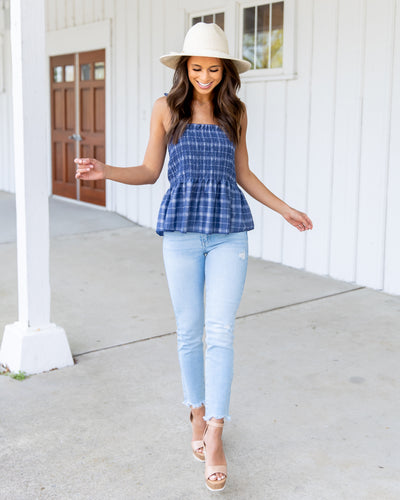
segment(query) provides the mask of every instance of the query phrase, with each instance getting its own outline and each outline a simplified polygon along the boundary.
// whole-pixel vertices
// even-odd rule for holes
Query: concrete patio
[[[0,376],[0,500],[60,499],[76,500],[206,499],[213,495],[204,487],[203,466],[191,458],[189,413],[183,405],[176,349],[175,324],[162,264],[161,239],[151,230],[142,228],[119,216],[96,208],[50,199],[52,321],[66,330],[76,366],[29,377],[21,382],[4,375]],[[400,362],[400,297],[394,296],[260,260],[250,259],[246,286],[236,325],[235,372],[231,403],[232,421],[225,426],[224,439],[228,465],[228,484],[220,498],[267,500],[394,500],[400,499]],[[0,191],[0,338],[5,325],[18,320],[14,196]]]

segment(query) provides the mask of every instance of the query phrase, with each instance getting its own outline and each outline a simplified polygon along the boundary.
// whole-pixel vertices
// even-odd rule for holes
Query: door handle
[[[81,134],[75,134],[74,132],[74,134],[68,137],[68,139],[70,139],[78,141],[82,141],[84,139],[79,135]]]

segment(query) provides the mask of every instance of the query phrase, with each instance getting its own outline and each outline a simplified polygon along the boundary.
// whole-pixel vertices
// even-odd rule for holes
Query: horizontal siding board
[[[75,26],[75,2],[73,1],[66,1],[65,8],[65,27],[69,28]]]
[[[307,206],[308,154],[309,127],[310,115],[310,80],[312,56],[312,38],[313,0],[302,0],[296,12],[297,18],[296,42],[297,52],[297,78],[287,82],[286,115],[286,137],[284,193],[284,199],[291,206],[306,212]],[[297,268],[303,268],[305,264],[305,249],[306,235],[296,230],[286,222],[283,226],[282,253],[282,263]],[[313,219],[313,213],[309,214]]]
[[[113,109],[115,110],[114,117],[114,142],[113,146],[114,156],[114,161],[117,166],[127,166],[127,140],[128,136],[127,125],[127,111],[126,100],[127,88],[126,65],[127,38],[126,31],[127,27],[126,20],[126,4],[127,0],[115,0],[115,30],[113,31],[114,37],[114,58],[115,62],[114,69],[114,96]],[[115,203],[115,210],[122,215],[127,216],[127,205],[126,200],[129,187],[119,183],[114,183]]]
[[[114,1],[112,0],[104,0],[104,19],[110,19],[114,17]]]
[[[308,234],[307,242],[306,269],[320,274],[328,274],[331,205],[332,157],[334,121],[335,77],[337,38],[337,0],[330,0],[326,2],[314,2],[313,45],[313,54],[311,84],[311,91],[309,153],[308,202],[308,209],[313,218],[315,229]]]
[[[362,143],[361,156],[359,216],[357,266],[356,278],[359,283],[376,288],[382,288],[383,284],[385,222],[386,213],[388,144],[391,77],[394,2],[390,0],[383,2],[376,0],[367,1],[366,21],[366,30],[365,65],[363,97]],[[379,27],[379,43],[376,43],[377,39],[377,27]]]
[[[66,16],[66,3],[70,3],[65,0],[57,0],[54,2],[56,5],[56,23],[57,29],[64,29],[66,26],[67,17]]]
[[[388,293],[400,294],[400,235],[399,226],[400,204],[400,133],[400,0],[397,0],[396,6],[395,27],[395,36],[392,62],[393,68],[392,91],[390,124],[389,163],[387,207],[386,235],[385,248],[384,288]]]
[[[11,87],[11,56],[10,31],[5,31],[2,35],[2,46],[0,45],[4,59],[3,66],[4,71],[3,80],[4,88],[5,92],[0,93],[0,189],[9,192],[15,192],[15,182],[13,164],[14,153],[13,150],[12,102]]]
[[[124,104],[127,112],[126,117],[126,146],[127,156],[125,160],[125,165],[130,166],[135,166],[140,164],[142,160],[138,145],[139,145],[139,128],[138,124],[140,91],[139,90],[139,73],[138,69],[139,65],[139,11],[138,2],[127,1],[125,11],[120,11],[120,15],[124,17],[119,21],[124,23],[126,49],[124,62],[125,74],[125,89]],[[139,205],[138,194],[140,187],[127,185],[124,186],[126,194],[126,216],[133,221],[138,222]]]
[[[247,140],[248,153],[249,157],[249,165],[252,171],[259,179],[263,179],[264,163],[264,143],[265,101],[266,85],[263,81],[258,83],[250,83],[246,84],[246,103],[248,115]],[[247,196],[248,201],[253,215],[255,229],[249,233],[249,254],[255,257],[261,257],[262,251],[263,209],[266,209],[262,205],[251,197]]]
[[[139,93],[140,97],[139,106],[139,117],[140,123],[138,132],[139,140],[138,151],[142,162],[146,150],[149,134],[152,103],[152,63],[152,29],[151,31],[152,4],[150,0],[139,0],[139,16],[140,22],[138,28],[140,44],[138,48],[139,52],[139,63],[138,67],[139,75]],[[138,189],[139,210],[138,215],[138,220],[139,224],[150,227],[151,223],[152,210],[151,206],[152,202],[152,186],[144,185]]]
[[[94,0],[84,0],[83,5],[83,20],[84,24],[88,24],[94,22],[94,17],[95,19],[94,12]]]
[[[152,79],[151,83],[152,97],[152,101],[163,95],[165,91],[164,82],[164,73],[162,65],[159,60],[160,55],[162,55],[164,51],[165,10],[166,8],[164,0],[152,0],[152,14],[151,18],[152,26],[152,33],[158,33],[159,36],[153,37],[153,41],[151,47]],[[163,180],[152,186],[151,191],[152,198],[151,211],[151,219],[150,224],[153,229],[156,228],[159,206],[164,193],[164,187]]]
[[[185,11],[179,7],[178,0],[170,0],[164,8],[164,18],[163,45],[161,53],[156,56],[158,63],[160,55],[173,51],[178,51],[182,45],[185,32]],[[167,174],[169,157],[167,152],[162,173],[156,185],[156,192],[153,198],[153,224],[154,222],[154,214],[158,212],[160,202],[163,195],[169,187],[169,183]],[[173,70],[159,63],[161,68],[163,85],[162,89],[162,93],[168,93],[172,85]],[[158,94],[153,97],[157,98]]]
[[[46,17],[45,15],[46,30],[49,31],[56,30],[57,28],[57,3],[53,0],[46,0]]]
[[[77,26],[83,24],[84,24],[84,6],[82,0],[74,0],[74,5],[75,25]]]
[[[96,0],[94,6],[94,21],[101,21],[105,19],[104,14],[104,1],[106,0]]]
[[[267,83],[266,98],[264,112],[265,116],[264,121],[264,133],[262,142],[264,146],[263,154],[264,158],[263,164],[264,166],[262,178],[265,185],[276,195],[282,199],[284,195],[285,161],[285,139],[286,115],[285,111],[286,105],[286,82],[282,81],[276,81]],[[281,216],[275,212],[267,208],[263,208],[262,219],[262,234],[261,257],[264,259],[276,262],[281,262],[282,254],[282,242],[283,220]]]
[[[359,171],[359,160],[361,129],[361,94],[364,56],[365,2],[361,0],[339,0],[338,46],[336,88],[334,150],[332,200],[332,218],[330,263],[329,267],[330,273],[333,277],[349,281],[355,281],[355,267],[357,251],[357,239]]]

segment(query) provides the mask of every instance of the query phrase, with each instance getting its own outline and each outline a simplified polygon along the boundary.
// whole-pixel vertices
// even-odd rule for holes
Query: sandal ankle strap
[[[220,423],[211,421],[212,420],[207,420],[206,423],[208,426],[217,427],[221,428],[224,427],[224,423]]]

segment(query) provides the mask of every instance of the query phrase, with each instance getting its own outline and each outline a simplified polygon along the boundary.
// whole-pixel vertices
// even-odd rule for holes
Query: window
[[[244,74],[245,79],[284,78],[293,78],[293,52],[294,30],[294,0],[260,0],[242,4],[239,25],[240,30],[239,45],[240,57],[251,63],[251,70]]]
[[[82,64],[81,67],[81,79],[82,81],[86,81],[91,80],[91,64],[89,63],[85,64]]]
[[[75,69],[74,65],[66,65],[65,68],[65,82],[74,82],[75,70]]]
[[[192,26],[200,22],[209,23],[213,23],[217,24],[223,31],[225,28],[225,16],[224,12],[212,12],[214,13],[200,14],[192,15],[191,18],[191,26]]]
[[[243,9],[243,26],[242,49],[243,58],[252,63],[252,69],[274,68],[283,66],[283,15],[284,11],[283,7],[284,1],[248,7]]]
[[[55,66],[53,69],[53,80],[55,83],[59,83],[63,82],[63,66]]]
[[[105,76],[105,66],[104,62],[95,62],[94,65],[94,79],[97,80],[104,80]]]

